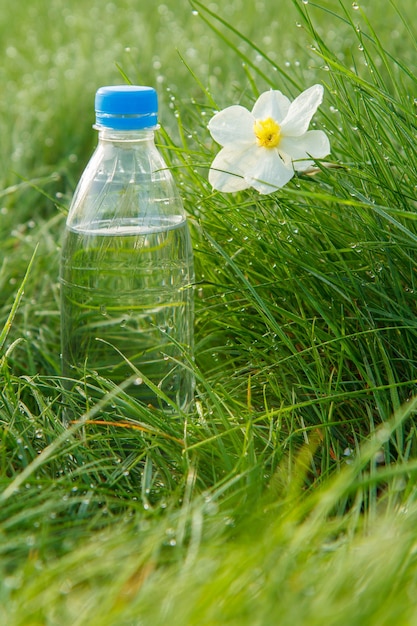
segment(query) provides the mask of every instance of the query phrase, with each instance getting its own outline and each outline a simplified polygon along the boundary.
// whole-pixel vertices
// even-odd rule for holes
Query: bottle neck
[[[136,130],[118,130],[100,126],[95,126],[96,130],[98,130],[98,136],[99,142],[154,142],[154,137],[155,129],[151,128]]]

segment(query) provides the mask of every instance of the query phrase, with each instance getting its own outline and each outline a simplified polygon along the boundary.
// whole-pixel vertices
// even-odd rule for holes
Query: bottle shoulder
[[[130,142],[101,142],[97,147],[86,167],[76,188],[67,219],[67,227],[78,228],[84,224],[114,221],[120,223],[127,221],[130,225],[137,219],[143,226],[148,219],[154,223],[159,219],[163,222],[174,217],[178,220],[186,219],[183,206],[173,177],[162,156],[153,144],[145,146],[144,143]]]
[[[98,173],[105,174],[113,180],[118,176],[123,180],[127,175],[130,180],[136,176],[142,177],[147,176],[154,178],[161,178],[161,174],[168,179],[172,177],[171,173],[162,156],[156,147],[153,142],[102,142],[98,144],[86,167],[84,174],[93,176]]]

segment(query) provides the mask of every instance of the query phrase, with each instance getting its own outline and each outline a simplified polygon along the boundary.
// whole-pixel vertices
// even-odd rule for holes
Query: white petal
[[[296,171],[303,171],[313,164],[311,158],[316,159],[323,158],[330,153],[330,143],[328,138],[324,131],[318,130],[312,130],[305,133],[299,137],[283,137],[279,146],[279,150],[290,156],[293,161],[293,166]]]
[[[279,91],[277,90],[270,90],[260,95],[252,110],[253,118],[262,120],[270,117],[279,123],[284,119],[287,114],[290,107],[290,100]]]
[[[306,132],[312,118],[318,107],[321,103],[323,98],[323,88],[321,84],[316,84],[301,93],[291,104],[287,114],[281,125],[281,129],[283,136],[300,136]]]
[[[226,192],[233,192],[243,190],[250,186],[244,175],[251,171],[256,164],[256,159],[260,150],[256,145],[242,150],[242,147],[228,146],[219,151],[212,163],[209,172],[209,181],[213,188],[219,191]]]
[[[277,189],[284,186],[294,175],[294,171],[292,166],[286,166],[280,157],[277,150],[265,148],[257,148],[258,156],[255,166],[252,169],[245,177],[249,184],[262,194],[266,194],[271,193]]]
[[[230,144],[253,142],[255,141],[253,126],[255,121],[253,116],[245,107],[238,105],[233,105],[221,111],[213,116],[208,124],[208,128],[214,140],[218,143],[223,146]]]

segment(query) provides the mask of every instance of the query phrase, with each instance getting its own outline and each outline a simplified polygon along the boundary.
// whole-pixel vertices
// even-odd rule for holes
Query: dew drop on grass
[[[175,536],[176,538],[176,533],[175,529],[171,528],[168,528],[166,531],[166,535],[168,539],[168,544],[172,546],[174,546],[176,545],[176,541]]]
[[[359,8],[359,4],[357,2],[353,2],[352,5],[353,10],[358,10]]]
[[[22,585],[22,577],[17,575],[15,576],[8,576],[3,579],[3,584],[6,588],[15,590],[20,588]]]
[[[60,586],[59,589],[59,593],[63,595],[66,595],[70,593],[72,589],[72,583],[70,580],[66,579]]]

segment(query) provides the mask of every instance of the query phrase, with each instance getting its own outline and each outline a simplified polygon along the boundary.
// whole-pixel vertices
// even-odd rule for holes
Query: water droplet
[[[359,8],[359,4],[357,2],[353,2],[352,5],[353,10],[358,10]]]
[[[176,533],[175,529],[171,528],[169,528],[166,530],[166,534],[168,538],[168,545],[173,546],[177,545],[176,544],[176,540],[175,535],[176,537]]]
[[[13,576],[8,576],[3,579],[3,584],[6,588],[15,590],[20,588],[22,585],[22,575],[14,575],[16,576],[11,575]]]
[[[72,582],[69,580],[67,579],[60,585],[59,590],[60,594],[65,595],[69,594],[71,592],[72,588]]]

